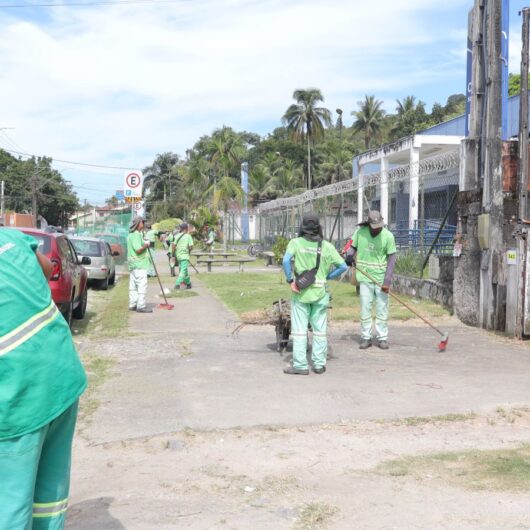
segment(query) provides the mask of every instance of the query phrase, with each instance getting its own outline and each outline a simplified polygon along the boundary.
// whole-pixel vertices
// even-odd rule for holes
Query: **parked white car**
[[[101,239],[85,237],[71,237],[70,239],[79,257],[90,257],[92,264],[84,266],[88,273],[88,282],[96,285],[104,290],[115,283],[115,263],[114,256],[118,254],[112,251],[110,245]]]

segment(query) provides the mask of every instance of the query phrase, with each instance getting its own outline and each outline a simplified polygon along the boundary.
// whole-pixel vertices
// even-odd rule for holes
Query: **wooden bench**
[[[197,264],[206,264],[208,272],[212,272],[212,264],[221,263],[219,264],[228,263],[238,263],[239,267],[239,272],[243,272],[243,264],[249,262],[255,261],[255,258],[251,258],[241,257],[243,258],[236,259],[232,258],[232,259],[217,260],[209,258],[203,259],[197,259]]]
[[[198,260],[199,259],[203,258],[203,256],[207,256],[209,259],[213,259],[217,256],[221,256],[226,260],[230,257],[237,256],[237,253],[231,252],[202,252],[198,251],[196,252],[192,252],[191,255],[196,256]]]
[[[263,252],[262,255],[266,260],[266,266],[268,267],[274,265],[273,260],[275,256],[273,252],[269,251],[265,251],[267,252]]]

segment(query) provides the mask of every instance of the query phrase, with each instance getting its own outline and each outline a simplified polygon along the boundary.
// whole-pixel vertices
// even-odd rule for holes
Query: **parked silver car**
[[[70,239],[79,257],[90,257],[92,264],[84,266],[88,273],[88,283],[97,284],[101,289],[105,290],[111,285],[115,284],[115,263],[114,256],[118,253],[113,253],[109,244],[100,239],[85,237],[71,237]]]

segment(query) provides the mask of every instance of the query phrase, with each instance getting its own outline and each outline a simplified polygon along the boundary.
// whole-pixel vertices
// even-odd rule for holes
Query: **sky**
[[[429,111],[434,102],[444,103],[450,94],[465,92],[467,16],[473,0],[203,0],[149,1],[128,4],[72,6],[67,4],[104,2],[109,0],[0,0],[0,148],[54,157],[54,166],[71,182],[80,199],[100,204],[122,186],[125,170],[80,166],[56,160],[72,161],[139,170],[150,164],[158,153],[172,151],[182,155],[202,136],[224,125],[265,135],[280,125],[295,89],[317,87],[322,91],[327,109],[343,108],[345,125],[353,123],[350,113],[367,93],[383,100],[386,111],[395,111],[396,100],[412,94],[426,103]],[[520,33],[522,0],[510,0],[510,72],[520,70]],[[35,7],[48,2],[55,7]],[[13,4],[26,7],[9,8]]]

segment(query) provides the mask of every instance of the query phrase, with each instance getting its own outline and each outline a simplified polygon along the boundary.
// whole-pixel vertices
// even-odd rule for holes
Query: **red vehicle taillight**
[[[52,259],[53,268],[52,273],[50,280],[56,280],[60,279],[62,273],[60,260],[54,259]]]

